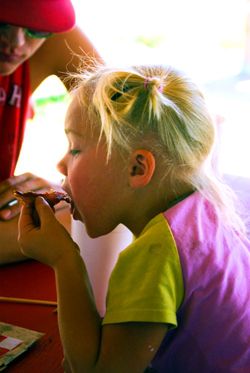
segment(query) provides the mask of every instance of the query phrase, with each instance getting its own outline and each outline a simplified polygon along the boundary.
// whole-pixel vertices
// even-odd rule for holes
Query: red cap
[[[66,31],[72,28],[75,23],[75,14],[73,6],[70,0],[0,0],[0,22],[32,29],[39,31],[58,33]]]

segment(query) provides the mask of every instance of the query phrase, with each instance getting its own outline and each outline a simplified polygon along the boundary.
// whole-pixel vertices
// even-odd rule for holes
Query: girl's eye
[[[70,151],[69,151],[72,156],[75,156],[80,153],[80,150],[76,149],[70,149]]]

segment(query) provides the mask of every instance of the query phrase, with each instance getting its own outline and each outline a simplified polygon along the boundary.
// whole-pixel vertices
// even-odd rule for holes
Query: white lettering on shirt
[[[2,104],[3,105],[5,103],[6,99],[6,93],[4,89],[5,88],[0,87],[0,106]]]
[[[12,105],[10,106],[15,106],[19,108],[20,108],[21,104],[22,92],[21,87],[15,84],[13,86],[12,92],[8,101],[8,104]]]

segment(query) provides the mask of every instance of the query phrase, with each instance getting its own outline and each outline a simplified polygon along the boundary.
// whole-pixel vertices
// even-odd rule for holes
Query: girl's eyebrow
[[[65,130],[64,130],[66,135],[70,134],[71,133],[76,136],[80,137],[84,137],[83,136],[82,134],[78,132],[73,129],[69,128],[65,128]]]

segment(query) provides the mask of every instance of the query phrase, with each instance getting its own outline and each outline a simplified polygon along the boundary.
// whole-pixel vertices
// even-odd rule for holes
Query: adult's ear
[[[130,161],[130,176],[129,174],[130,186],[133,188],[140,188],[146,186],[150,181],[151,180],[155,170],[155,157],[150,151],[142,149],[138,149],[140,150],[136,150],[131,154]]]

